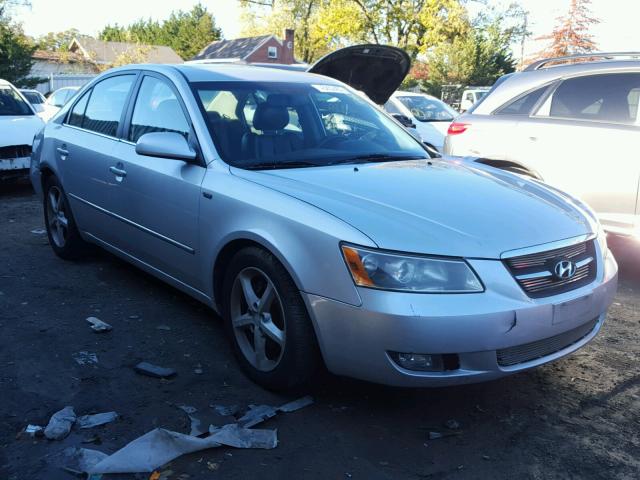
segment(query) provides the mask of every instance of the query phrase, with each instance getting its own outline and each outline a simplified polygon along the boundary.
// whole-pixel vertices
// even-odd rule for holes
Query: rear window
[[[40,104],[44,103],[43,99],[38,93],[34,92],[22,92],[24,97],[33,105]]]
[[[33,115],[33,112],[30,107],[17,91],[8,85],[0,86],[0,116],[18,116]]]
[[[495,114],[500,115],[529,115],[536,104],[548,88],[548,84],[546,86],[539,88],[520,97],[498,110]]]

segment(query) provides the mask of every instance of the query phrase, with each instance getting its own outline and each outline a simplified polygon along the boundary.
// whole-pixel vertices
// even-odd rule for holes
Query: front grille
[[[15,159],[19,158],[28,157],[31,155],[31,145],[13,145],[11,146],[0,147],[0,159]]]
[[[591,333],[597,325],[598,319],[596,318],[586,324],[558,335],[545,339],[497,351],[497,361],[500,366],[507,367],[534,360],[553,354],[578,342]]]
[[[595,279],[597,268],[594,240],[562,248],[506,259],[505,264],[516,280],[529,297],[536,298],[554,295],[575,289],[588,284]],[[554,273],[555,265],[562,260],[571,260],[576,266],[575,273],[569,278],[558,278]]]

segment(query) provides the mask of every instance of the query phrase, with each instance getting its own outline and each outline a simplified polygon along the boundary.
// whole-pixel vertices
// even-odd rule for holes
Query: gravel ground
[[[56,258],[39,228],[43,228],[42,208],[27,185],[0,189],[0,445],[0,480],[71,479],[75,477],[53,465],[56,454],[68,446],[82,446],[110,453],[157,426],[188,433],[189,421],[177,405],[194,405],[205,418],[211,411],[209,404],[280,404],[293,399],[264,391],[245,378],[235,364],[219,319],[201,304],[100,250],[81,262],[69,263]],[[181,457],[162,469],[167,479],[307,478],[312,479],[636,479],[640,478],[640,243],[613,239],[609,241],[620,264],[620,289],[602,332],[589,346],[554,364],[489,383],[451,388],[414,390],[387,388],[321,373],[308,393],[315,398],[315,405],[268,420],[264,427],[278,429],[279,445],[275,450],[213,449]],[[121,415],[116,422],[90,430],[74,431],[63,441],[53,442],[20,434],[28,423],[45,425],[51,414],[67,405],[74,405],[77,415],[114,410]],[[172,380],[160,380],[135,374],[131,366],[142,360],[177,369],[178,374]],[[93,334],[84,318],[93,315],[113,325],[113,332]],[[72,356],[81,350],[97,354],[98,365],[78,365]],[[149,478],[149,474],[110,476],[104,478]],[[429,440],[429,431],[445,433],[443,438]],[[445,423],[452,419],[459,423],[459,429],[448,429]]]

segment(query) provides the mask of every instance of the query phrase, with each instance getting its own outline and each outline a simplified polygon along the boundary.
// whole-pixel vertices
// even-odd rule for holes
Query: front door
[[[198,231],[199,203],[201,196],[201,186],[206,170],[202,164],[136,154],[135,144],[142,135],[153,132],[178,132],[191,142],[194,138],[188,117],[177,92],[168,79],[151,74],[145,74],[141,81],[125,138],[116,147],[116,156],[121,164],[124,175],[119,190],[118,208],[126,233],[121,240],[122,248],[144,262],[197,289],[203,289],[197,276],[199,258]]]

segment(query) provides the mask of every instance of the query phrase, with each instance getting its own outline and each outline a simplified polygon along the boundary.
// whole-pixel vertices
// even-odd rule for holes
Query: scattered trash
[[[131,319],[135,320],[136,319],[140,319],[140,316],[135,314],[131,315],[129,315],[128,318]]]
[[[215,439],[221,444],[238,448],[243,448],[272,449],[277,447],[277,430],[266,430],[242,428],[236,424],[229,424],[219,428],[212,426],[210,428],[210,432]]]
[[[72,358],[80,365],[94,364],[92,365],[98,364],[98,359],[96,354],[91,352],[85,351],[79,351],[81,352],[73,353]]]
[[[211,404],[210,407],[214,409],[218,415],[223,416],[234,416],[238,413],[240,409],[238,405],[224,406],[223,405]]]
[[[197,364],[195,370],[194,368],[194,373],[197,374],[202,374],[203,372],[202,366],[201,364]]]
[[[430,440],[438,439],[443,437],[444,436],[442,433],[430,431],[428,435]]]
[[[81,442],[85,444],[89,444],[91,443],[96,444],[100,444],[102,443],[100,438],[98,434],[95,434],[84,437]]]
[[[161,477],[161,473],[157,471],[154,471],[150,476],[148,480],[159,480]]]
[[[99,333],[111,331],[112,330],[112,326],[96,317],[89,317],[85,319],[91,325],[91,329],[95,332]]]
[[[172,329],[169,326],[165,325],[160,325],[155,328],[159,330],[169,331]]]
[[[491,457],[487,455],[482,455],[483,460],[491,460]]]
[[[88,473],[127,473],[150,472],[182,455],[210,448],[219,447],[224,444],[231,446],[250,444],[254,448],[274,448],[277,443],[276,431],[249,430],[248,434],[244,429],[231,424],[228,429],[223,427],[207,438],[199,438],[159,428],[155,429],[136,439],[100,462],[91,469]]]
[[[46,232],[46,230],[41,228],[35,228],[30,231],[30,233],[37,235],[44,235]]]
[[[185,412],[188,416],[191,422],[189,435],[196,437],[208,432],[208,429],[202,429],[202,422],[196,417],[192,415],[197,412],[196,408],[192,406],[183,405],[178,407]]]
[[[118,415],[115,411],[110,412],[100,413],[92,415],[85,415],[78,417],[77,421],[80,428],[85,429],[90,428],[112,422],[118,418]]]
[[[44,435],[51,440],[60,440],[66,437],[69,433],[72,426],[76,420],[76,416],[72,406],[66,406],[65,408],[53,414],[47,426],[44,430]]]
[[[73,447],[69,447],[62,451],[62,460],[63,464],[62,468],[68,472],[80,477],[84,478],[84,472],[88,471],[101,461],[108,457],[108,455],[102,452],[96,450]],[[100,477],[92,477],[96,479]]]
[[[135,371],[141,374],[157,378],[168,378],[176,375],[176,371],[170,368],[167,368],[154,365],[147,362],[140,362],[134,367]]]
[[[444,424],[445,427],[451,430],[456,430],[460,429],[461,426],[459,422],[454,419],[448,419]]]
[[[275,416],[279,412],[290,413],[310,405],[314,402],[312,396],[306,396],[278,407],[275,407],[267,405],[249,405],[249,409],[237,422],[247,429]]]
[[[208,461],[207,464],[207,468],[211,471],[215,471],[219,470],[220,464],[216,462],[212,462]]]
[[[42,436],[44,432],[44,431],[43,427],[36,425],[29,424],[25,429],[24,432],[32,437],[38,436]]]

